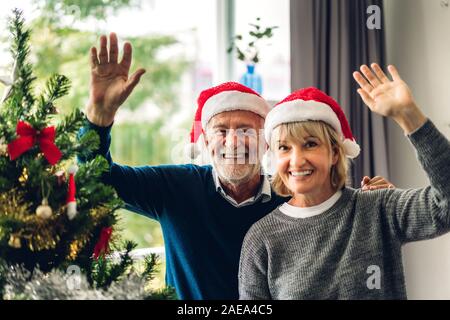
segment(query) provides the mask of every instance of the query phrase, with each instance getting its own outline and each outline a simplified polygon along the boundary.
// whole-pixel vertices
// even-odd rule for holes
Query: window
[[[257,17],[261,17],[261,26],[279,26],[279,28],[274,30],[274,35],[270,40],[271,46],[261,47],[260,61],[255,68],[255,72],[259,73],[262,77],[263,85],[263,91],[262,95],[268,100],[277,101],[288,95],[291,91],[290,84],[290,36],[289,13],[289,0],[280,0],[275,2],[272,0],[246,0],[244,1],[235,1],[235,25],[234,29],[236,34],[244,34],[248,32],[249,28],[249,23],[253,23]],[[234,58],[234,73],[237,80],[241,74],[245,72],[245,64]]]
[[[289,49],[289,0],[248,0],[244,1],[222,0],[199,0],[193,1],[169,0],[131,1],[132,5],[125,5],[120,1],[105,1],[99,4],[84,4],[82,0],[73,1],[73,5],[65,7],[64,3],[53,0],[17,0],[14,4],[2,3],[0,21],[4,25],[14,6],[24,10],[27,25],[32,26],[32,59],[38,79],[43,82],[53,73],[63,74],[73,81],[70,95],[59,102],[58,107],[63,113],[69,112],[76,106],[83,108],[88,96],[89,63],[88,58],[89,46],[98,45],[98,36],[114,31],[118,34],[120,47],[126,39],[133,44],[133,59],[132,72],[138,67],[146,67],[147,73],[117,115],[113,129],[113,136],[111,148],[114,162],[135,166],[182,162],[174,156],[174,145],[183,146],[188,142],[188,135],[196,107],[196,98],[201,90],[224,81],[237,80],[245,70],[244,64],[226,53],[233,29],[242,34],[248,31],[249,24],[260,16],[263,24],[279,26],[271,40],[272,46],[262,48],[261,61],[257,66],[257,71],[262,77],[264,83],[263,96],[270,100],[279,100],[290,92]],[[157,252],[164,245],[159,223],[122,210],[123,237],[138,242],[140,248],[153,247]],[[0,50],[0,68],[7,70],[11,60],[7,46],[1,45]],[[105,19],[100,19],[92,9],[93,5],[101,6],[105,13]],[[119,4],[117,10],[112,10],[111,3]],[[54,10],[46,10],[45,6],[54,5]],[[53,15],[52,19],[46,20],[47,15]],[[7,36],[6,28],[1,36]]]

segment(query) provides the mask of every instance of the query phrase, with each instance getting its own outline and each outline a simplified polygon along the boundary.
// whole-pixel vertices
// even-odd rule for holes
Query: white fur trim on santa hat
[[[324,121],[335,129],[341,137],[345,153],[346,156],[352,159],[357,157],[360,152],[360,147],[354,140],[346,139],[343,136],[340,122],[335,112],[327,104],[311,100],[306,101],[302,100],[292,100],[276,106],[267,115],[265,123],[265,139],[270,146],[271,135],[274,129],[280,124],[312,120],[313,121]]]
[[[230,91],[225,91],[217,94],[209,98],[205,103],[202,110],[202,127],[205,128],[210,119],[221,112],[238,110],[249,111],[259,115],[264,118],[265,118],[270,109],[270,107],[266,101],[261,97],[251,93],[247,93],[235,90]]]
[[[313,121],[323,121],[331,125],[342,137],[342,131],[339,119],[336,114],[331,108],[331,107],[324,103],[311,100],[306,101],[302,100],[293,100],[275,106],[267,115],[265,123],[265,137],[268,144],[270,144],[271,135],[274,128],[283,123],[288,123],[312,120]]]

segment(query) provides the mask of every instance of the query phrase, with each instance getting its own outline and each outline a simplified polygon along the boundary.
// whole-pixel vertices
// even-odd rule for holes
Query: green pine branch
[[[126,241],[124,245],[125,248],[125,252],[119,254],[120,258],[119,264],[105,256],[104,256],[93,262],[93,268],[91,276],[95,288],[101,288],[105,289],[109,287],[113,282],[118,281],[121,277],[125,276],[130,269],[133,264],[133,260],[130,254],[132,250],[136,248],[137,244],[130,241]]]
[[[17,81],[14,85],[14,104],[16,107],[13,113],[16,119],[20,119],[28,115],[31,111],[35,102],[35,99],[32,92],[32,86],[36,77],[33,76],[32,68],[31,64],[27,61],[30,51],[29,45],[30,35],[30,31],[24,27],[25,21],[21,10],[15,9],[13,11],[13,16],[9,23],[9,29],[13,37],[13,42],[11,48],[11,53],[16,61],[18,69],[18,77]]]
[[[151,293],[151,294],[146,297],[146,300],[178,300],[178,297],[174,288],[170,287],[166,287]]]
[[[153,280],[155,276],[156,269],[160,262],[159,257],[157,254],[152,253],[144,259],[144,268],[143,275],[145,276],[147,281],[149,282]]]
[[[56,136],[55,143],[61,151],[63,155],[60,161],[69,160],[76,156],[87,155],[98,148],[100,141],[98,136],[95,132],[93,133],[89,132],[86,137],[82,137],[81,139],[77,139],[77,133],[84,123],[85,117],[82,111],[76,108],[72,113],[66,116],[58,125],[56,129]]]
[[[35,116],[36,119],[42,119],[49,115],[54,114],[55,110],[54,101],[68,94],[71,84],[69,79],[63,75],[54,74],[51,78],[47,81],[45,90],[43,94],[39,97],[39,101],[37,110]]]

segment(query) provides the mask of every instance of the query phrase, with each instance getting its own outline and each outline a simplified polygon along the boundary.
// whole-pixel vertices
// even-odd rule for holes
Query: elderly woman
[[[402,129],[416,150],[418,157],[432,185],[422,189],[383,189],[368,193],[346,187],[347,163],[346,157],[352,158],[358,155],[360,149],[354,140],[348,123],[339,105],[331,98],[315,88],[304,89],[293,93],[272,109],[266,119],[265,130],[266,139],[275,157],[277,169],[273,182],[274,189],[281,195],[291,195],[291,199],[253,225],[246,235],[241,252],[239,276],[240,299],[406,299],[406,294],[401,252],[402,245],[408,242],[433,238],[450,231],[450,143],[423,114],[417,106],[407,85],[400,77],[394,66],[388,66],[393,80],[389,79],[377,64],[373,64],[371,70],[366,66],[361,67],[361,73],[355,72],[354,77],[360,86],[358,92],[367,106],[374,112],[393,119]]]

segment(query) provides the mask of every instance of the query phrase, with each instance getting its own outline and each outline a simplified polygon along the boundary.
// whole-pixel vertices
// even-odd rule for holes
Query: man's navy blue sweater
[[[216,191],[211,166],[183,165],[166,165],[133,167],[120,165],[113,162],[109,149],[111,141],[111,127],[99,127],[87,121],[85,126],[80,130],[80,136],[93,128],[100,136],[100,148],[89,159],[98,155],[104,156],[110,164],[110,170],[104,181],[114,187],[120,197],[126,204],[128,209],[156,220],[161,224],[164,239],[166,258],[166,284],[175,288],[180,299],[238,299],[238,271],[241,248],[245,234],[252,225],[286,200],[272,193],[271,200],[264,203],[260,200],[250,205],[237,208],[232,205]]]

